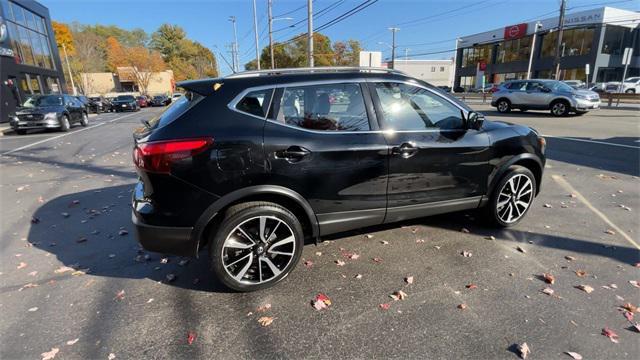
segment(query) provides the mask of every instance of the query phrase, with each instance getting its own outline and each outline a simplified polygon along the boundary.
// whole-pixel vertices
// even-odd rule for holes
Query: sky
[[[486,31],[517,23],[556,16],[561,0],[370,0],[373,4],[323,31],[332,41],[353,39],[360,40],[365,50],[383,51],[383,59],[390,56],[391,33],[389,27],[401,28],[396,34],[397,50],[396,56],[425,59],[442,59],[451,57],[457,37]],[[199,42],[214,51],[218,57],[220,52],[230,60],[229,45],[233,40],[233,26],[229,19],[230,15],[236,17],[240,64],[244,64],[255,58],[252,0],[128,0],[38,0],[49,8],[52,20],[90,24],[116,25],[126,29],[141,28],[150,34],[164,23],[176,24],[184,28],[189,38]],[[306,31],[306,0],[273,0],[274,30],[274,41],[283,41]],[[314,29],[360,5],[366,0],[314,0]],[[640,0],[567,0],[568,13],[600,7],[606,5],[640,12]],[[260,48],[268,45],[267,18],[267,0],[256,0],[260,38]],[[229,68],[220,60],[221,73],[229,73]],[[294,28],[288,27],[299,22]]]

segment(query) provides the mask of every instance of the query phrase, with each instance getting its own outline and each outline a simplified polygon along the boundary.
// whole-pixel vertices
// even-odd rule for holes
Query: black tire
[[[25,135],[27,132],[27,130],[21,129],[19,130],[15,130],[16,134],[21,135]]]
[[[294,269],[300,258],[304,242],[304,236],[301,224],[295,215],[285,208],[277,204],[268,202],[247,202],[232,207],[227,210],[223,219],[216,231],[212,233],[209,249],[209,253],[211,261],[211,268],[214,274],[223,284],[231,289],[243,292],[254,291],[270,287],[281,281]],[[226,258],[223,254],[225,241],[238,226],[249,223],[262,215],[288,225],[283,228],[294,236],[294,241],[292,242],[293,252],[281,270],[281,274],[273,276],[270,280],[258,283],[251,283],[254,279],[245,280],[245,276],[255,276],[256,272],[246,271],[242,282],[236,279],[226,270],[223,262]],[[245,250],[259,256],[276,258],[280,255],[268,255],[269,246],[274,244],[264,245],[258,238],[256,246]],[[262,263],[258,259],[258,264],[263,270]]]
[[[635,94],[636,90],[635,92],[635,89],[627,89],[625,92],[625,93],[630,94]]]
[[[83,112],[82,117],[80,124],[84,127],[88,126],[89,121],[88,114]]]
[[[506,172],[500,180],[492,190],[492,193],[488,203],[483,209],[485,219],[489,222],[490,225],[501,227],[508,227],[513,226],[520,222],[525,216],[528,211],[531,207],[537,190],[537,185],[534,176],[530,170],[522,166],[516,165],[512,165]],[[508,222],[502,219],[499,213],[498,204],[499,199],[504,199],[504,195],[501,195],[503,189],[512,178],[519,178],[523,175],[526,176],[531,183],[531,189],[530,198],[528,198],[528,205],[520,215],[513,221]],[[505,206],[513,205],[509,201]],[[506,216],[504,212],[502,216]]]
[[[507,99],[499,99],[496,104],[496,106],[497,110],[501,113],[509,113],[511,110],[511,104],[509,100]]]
[[[66,115],[62,115],[62,116],[60,119],[60,131],[65,132],[69,131],[70,127],[71,127],[68,116]]]
[[[556,100],[551,103],[550,107],[550,111],[553,116],[559,117],[563,117],[568,115],[570,111],[570,104],[565,100]]]

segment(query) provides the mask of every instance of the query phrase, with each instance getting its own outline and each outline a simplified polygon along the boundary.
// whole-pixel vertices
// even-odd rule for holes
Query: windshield
[[[63,104],[63,98],[60,96],[42,96],[38,97],[33,97],[28,99],[23,103],[23,107],[31,108],[35,107],[44,106],[59,106]]]
[[[163,96],[155,96],[154,99],[157,100],[162,100],[163,98]]]
[[[640,77],[630,77],[632,78],[628,78],[624,81],[627,82],[636,82],[640,80]]]
[[[135,100],[133,96],[129,95],[121,95],[116,97],[116,100],[122,100],[126,101],[126,100],[130,101]]]
[[[554,91],[558,91],[573,92],[574,90],[573,88],[566,84],[562,82],[558,81],[549,81],[545,83],[545,85]]]

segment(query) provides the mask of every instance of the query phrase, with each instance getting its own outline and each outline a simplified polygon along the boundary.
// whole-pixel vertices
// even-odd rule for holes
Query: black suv
[[[140,178],[133,195],[133,219],[140,243],[148,250],[193,257],[207,244],[214,274],[231,289],[249,291],[271,286],[284,278],[298,262],[306,239],[318,241],[321,236],[369,226],[461,210],[481,208],[491,222],[499,226],[512,226],[523,218],[539,190],[545,162],[545,140],[528,127],[488,121],[455,98],[426,83],[392,70],[356,68],[316,68],[238,73],[224,78],[180,82],[187,93],[159,116],[135,131],[134,163]]]

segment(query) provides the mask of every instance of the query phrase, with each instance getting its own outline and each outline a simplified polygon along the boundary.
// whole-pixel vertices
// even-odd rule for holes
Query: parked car
[[[595,83],[588,89],[590,90],[599,93],[599,94],[607,92],[606,91],[606,84],[604,83]]]
[[[143,108],[149,106],[150,99],[143,95],[137,97],[136,100],[140,108]]]
[[[525,216],[539,190],[545,163],[545,140],[535,131],[525,126],[489,121],[457,99],[422,81],[393,70],[339,69],[314,68],[240,73],[217,79],[196,80],[178,83],[187,92],[172,107],[134,132],[133,160],[140,179],[133,191],[132,217],[140,244],[147,250],[193,257],[206,248],[212,260],[212,272],[228,287],[241,291],[251,291],[272,286],[287,276],[299,260],[306,240],[318,241],[321,236],[376,225],[460,210],[481,208],[487,222],[502,227],[513,226]],[[332,104],[329,99],[336,94],[344,94],[346,102]]]
[[[102,112],[110,112],[111,110],[111,103],[103,97],[101,96],[96,96],[94,97],[90,97],[88,98],[90,102],[89,105],[91,111],[96,113],[97,114],[98,114]]]
[[[452,88],[449,86],[438,86],[436,87],[443,91],[447,93],[451,92]]]
[[[519,80],[507,82],[500,86],[497,91],[493,93],[492,98],[491,105],[497,108],[499,112],[506,113],[514,109],[518,109],[522,111],[533,110],[550,110],[551,114],[555,116],[565,116],[574,111],[578,115],[582,115],[593,109],[598,109],[600,105],[600,96],[595,92],[587,90],[576,90],[563,82],[555,80],[537,79],[531,80]]]
[[[583,81],[579,80],[565,80],[561,81],[568,85],[574,89],[578,90],[582,89],[586,89],[586,85]]]
[[[88,113],[89,113],[92,111],[91,106],[91,102],[86,96],[82,95],[79,95],[75,96],[85,107]]]
[[[640,94],[640,77],[628,77],[621,85],[621,82],[608,82],[606,85],[606,92],[619,93],[636,94]]]
[[[170,104],[171,103],[171,99],[168,97],[164,95],[157,95],[153,97],[151,101],[151,106],[166,106]]]
[[[85,106],[78,98],[73,96],[55,94],[57,95],[43,95],[31,97],[10,118],[10,126],[19,135],[25,134],[29,129],[58,129],[64,132],[68,131],[74,123],[78,123],[84,126],[88,126],[88,112]]]
[[[484,86],[479,88],[475,88],[470,92],[485,93],[489,93],[493,92],[498,88],[492,83],[486,83],[488,84],[484,84]]]
[[[135,97],[132,95],[119,95],[112,101],[112,105],[116,112],[127,111],[139,111],[140,109]]]

